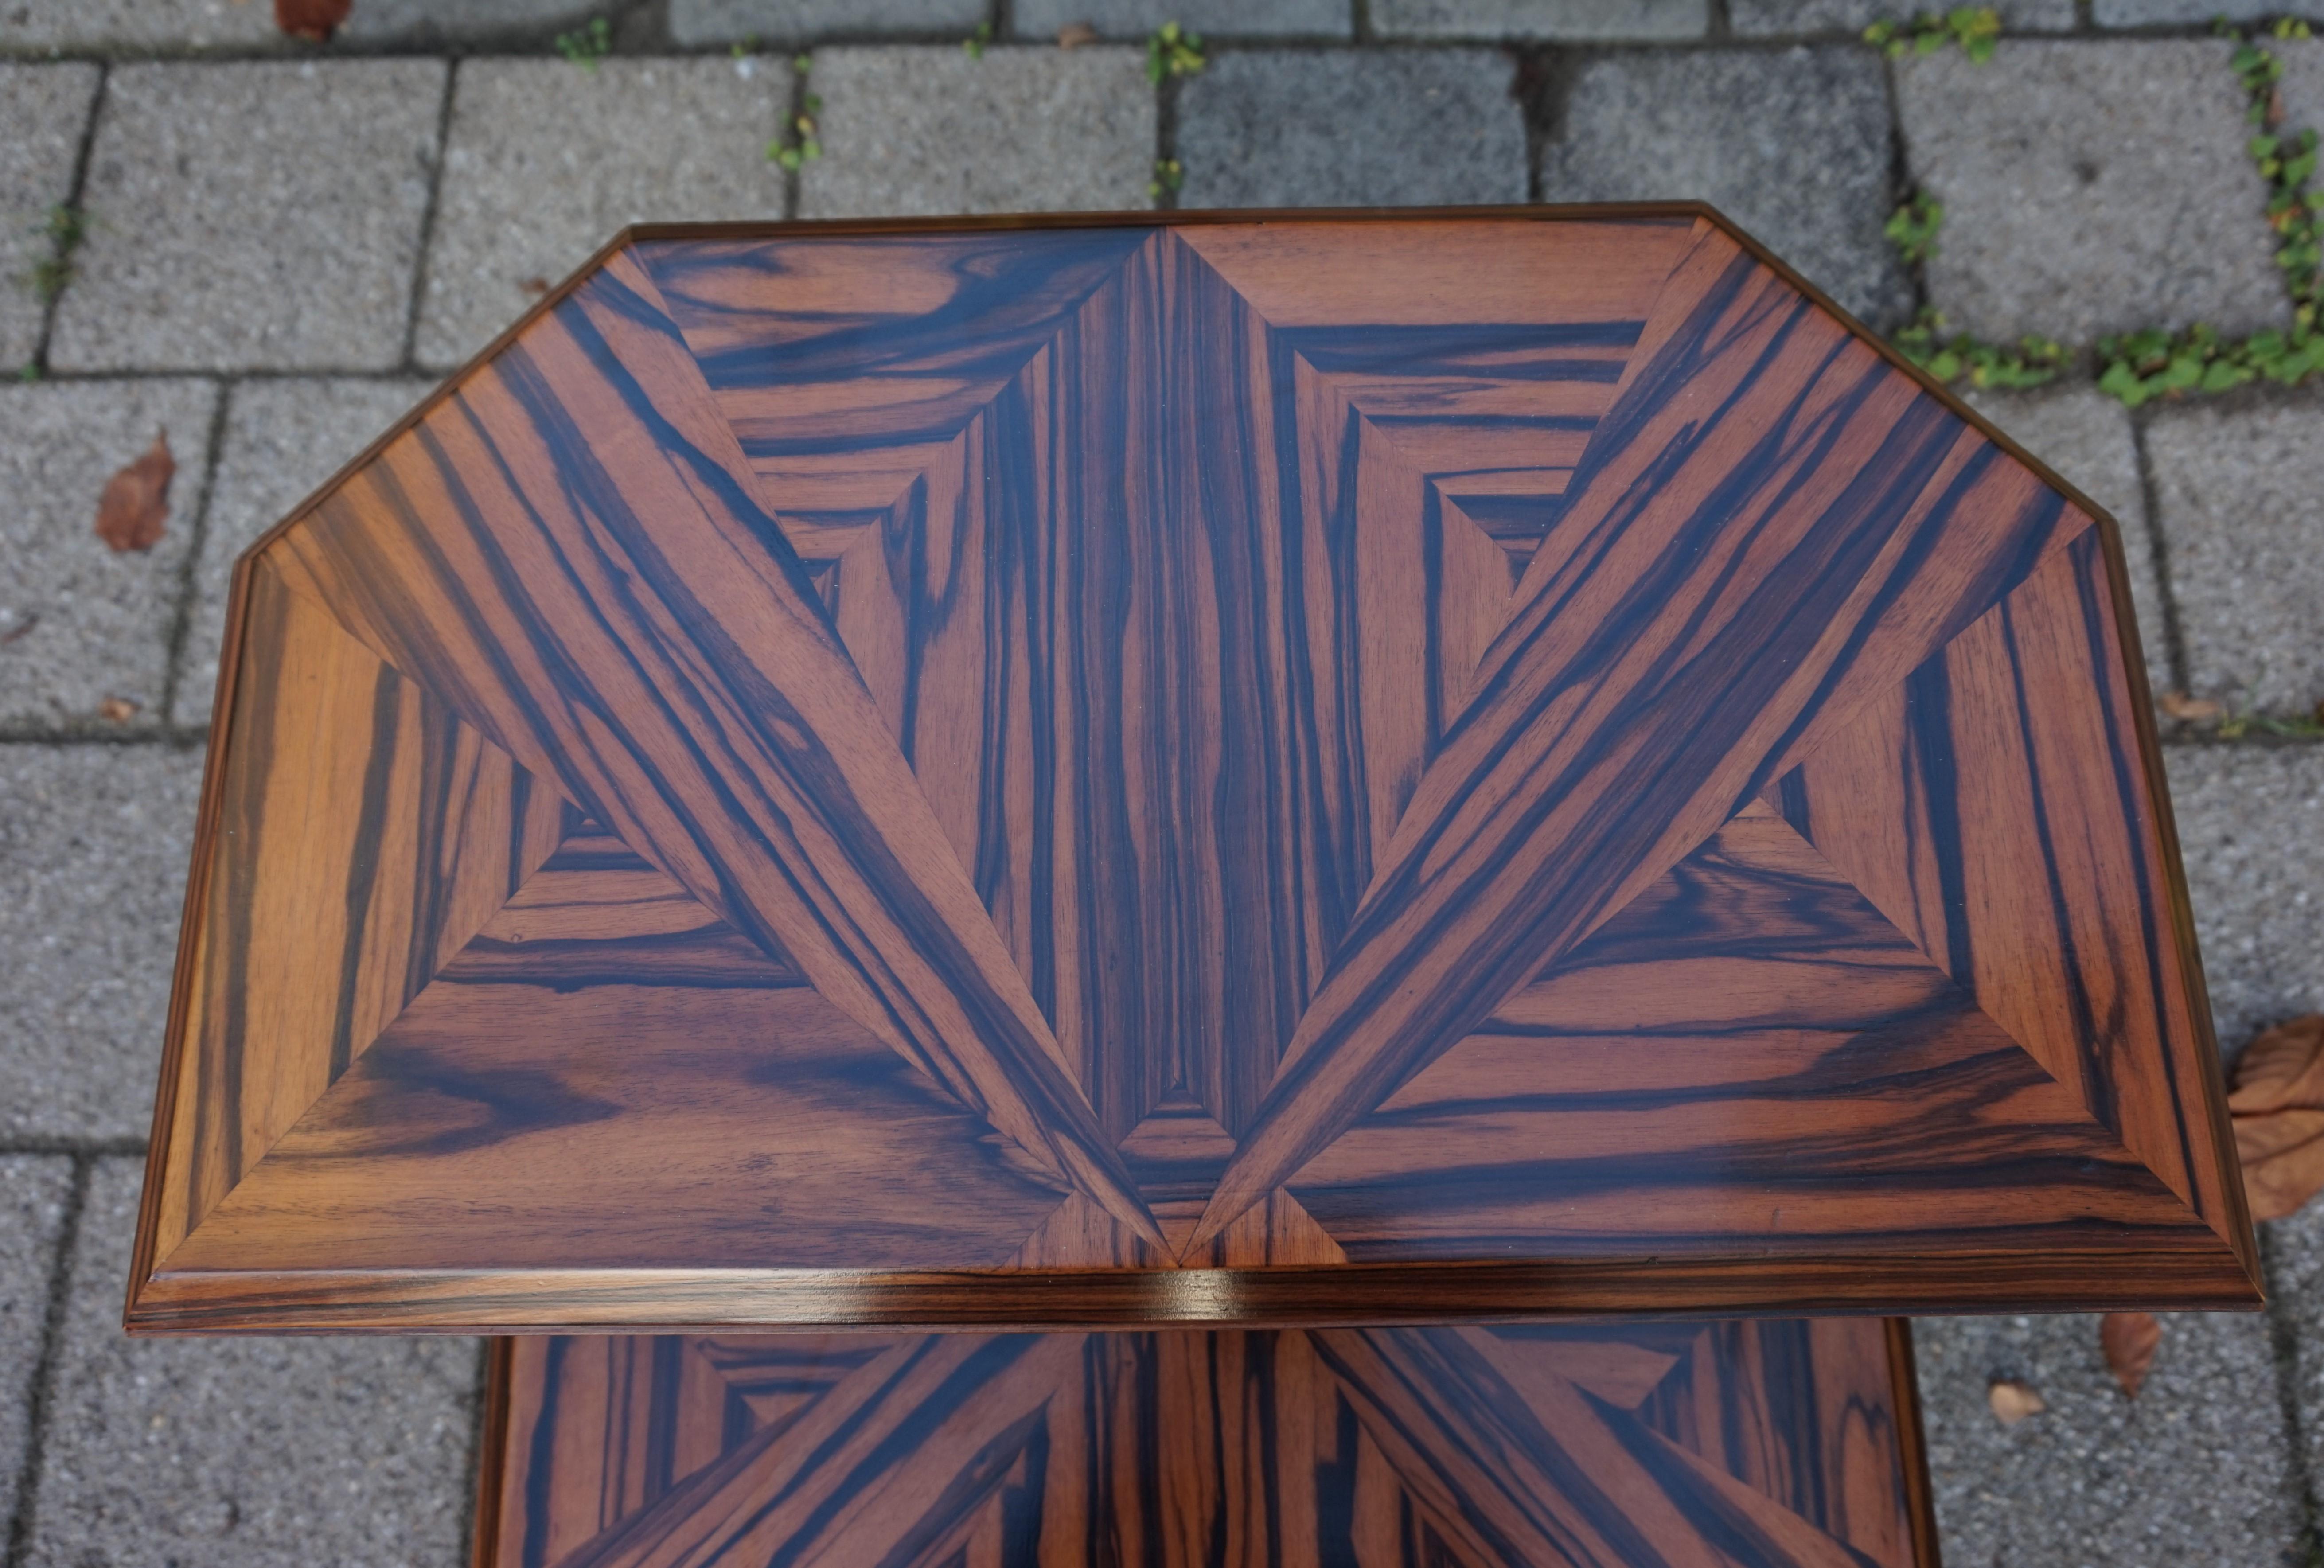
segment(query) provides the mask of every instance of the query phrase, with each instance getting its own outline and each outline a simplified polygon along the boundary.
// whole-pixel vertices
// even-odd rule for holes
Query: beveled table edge
[[[2263,1276],[2226,1103],[2227,1095],[2118,522],[2101,507],[1709,203],[1684,200],[1420,208],[1243,208],[808,220],[634,224],[622,229],[238,555],[232,572],[216,693],[233,693],[246,624],[249,578],[258,555],[291,527],[624,248],[642,241],[765,239],[1034,230],[1349,222],[1479,221],[1579,222],[1686,217],[1716,226],[1959,417],[2094,518],[2105,553],[2140,756],[2164,846],[2168,918],[2187,973],[2190,1017],[2207,1065],[2196,1082],[2220,1158],[2227,1244],[2245,1275],[2239,1290],[2175,1255],[2168,1262],[2185,1273],[2167,1296],[2144,1282],[2171,1277],[2164,1256],[2095,1250],[2089,1259],[2109,1276],[2101,1290],[2061,1297],[2037,1289],[2021,1296],[1895,1296],[1877,1302],[1879,1312],[2145,1309],[2256,1309],[2264,1304]],[[375,1304],[396,1280],[462,1299],[456,1281],[476,1278],[471,1271],[256,1272],[217,1277],[254,1281],[249,1295],[156,1272],[160,1179],[166,1169],[187,1030],[196,913],[202,906],[221,801],[224,756],[236,715],[227,700],[215,705],[193,842],[123,1322],[127,1332],[276,1333],[295,1325],[407,1333],[426,1329]],[[724,1271],[505,1270],[509,1281],[678,1274],[706,1280]],[[1689,1296],[1688,1312],[1727,1316],[1784,1312],[1711,1292]],[[556,1332],[549,1323],[476,1317],[442,1325],[472,1333],[484,1326]],[[1833,1310],[1868,1310],[1877,1284],[1840,1295],[1801,1298],[1831,1302]],[[837,1328],[852,1324],[802,1316],[710,1320]],[[1864,1282],[1887,1278],[1882,1264],[1840,1259],[1836,1267]],[[971,1326],[947,1318],[901,1317],[851,1326]],[[1515,1265],[1571,1283],[1577,1273],[1608,1267]],[[550,1303],[563,1291],[512,1285],[509,1297]],[[733,1271],[766,1279],[823,1276],[825,1271]],[[1570,1309],[1534,1305],[1518,1316],[1565,1315]],[[1395,1265],[1409,1277],[1436,1272],[1434,1266]],[[235,1317],[235,1300],[250,1301],[247,1320]],[[899,1283],[880,1288],[911,1294],[917,1287]],[[876,1276],[882,1280],[927,1279],[929,1276]]]
[[[1637,1259],[1570,1263],[1368,1264],[1256,1269],[1109,1270],[1048,1273],[882,1272],[798,1269],[602,1269],[227,1271],[159,1275],[134,1301],[124,1326],[131,1334],[344,1332],[556,1333],[910,1330],[999,1333],[1185,1327],[1325,1327],[1621,1319],[2090,1311],[2116,1309],[2258,1310],[2261,1294],[2221,1275],[2215,1261],[2184,1253],[2061,1248],[2045,1254],[1896,1260],[1842,1256]]]

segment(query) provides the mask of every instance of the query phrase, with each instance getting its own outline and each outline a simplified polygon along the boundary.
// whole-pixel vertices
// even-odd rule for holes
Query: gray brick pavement
[[[89,226],[74,280],[60,300],[50,361],[60,369],[384,368],[401,361],[447,70],[440,60],[123,65],[110,75],[83,198]]]
[[[546,32],[561,27],[569,28],[613,8],[603,0],[357,0],[340,35],[354,45],[390,42],[401,44],[472,43],[502,40],[537,41]]]
[[[1510,94],[1513,62],[1495,51],[1456,49],[1379,51],[1250,51],[1223,55],[1181,88],[1176,147],[1185,171],[1179,203],[1186,208],[1515,202],[1526,196],[1525,132],[1521,113]],[[1351,123],[1365,127],[1360,137],[1345,134]]]
[[[2227,66],[2230,45],[2209,41],[2007,42],[1981,66],[1952,49],[1897,62],[1897,99],[1910,166],[1921,185],[1945,205],[1945,228],[1927,271],[1931,297],[1957,327],[1996,340],[2036,331],[2077,345],[2112,332],[2203,321],[2232,333],[2289,321],[2259,179],[2245,152],[2245,99]]]
[[[1914,9],[1882,4],[1879,0],[1728,0],[1729,27],[1740,37],[1806,35],[1836,32],[1857,35],[1877,20],[1900,18]],[[2075,0],[2006,0],[1996,5],[2006,32],[2069,32],[2077,24]]]
[[[97,1161],[77,1236],[63,1334],[53,1375],[56,1407],[42,1443],[28,1568],[177,1562],[183,1568],[303,1568],[325,1562],[354,1568],[449,1565],[461,1561],[478,1362],[477,1342],[456,1338],[126,1339],[118,1323],[143,1169],[142,1158]]]
[[[2205,745],[2166,748],[2167,769],[2205,973],[2221,1046],[2232,1056],[2262,1028],[2304,1013],[2324,1011],[2324,750],[2311,745],[2273,747]]]
[[[1089,23],[1105,37],[1143,40],[1164,20],[1174,20],[1205,38],[1351,37],[1353,31],[1353,11],[1346,0],[1176,0],[1157,5],[1155,0],[1011,0],[1010,23],[1015,36],[1031,41],[1054,41],[1062,27],[1076,23]]]
[[[202,761],[198,752],[152,745],[13,745],[0,746],[0,1140],[140,1140],[148,1133]]]
[[[756,40],[766,42],[801,42],[828,35],[854,36],[886,32],[965,36],[988,16],[986,0],[669,0],[669,26],[676,42],[687,46]]]
[[[215,383],[189,378],[0,385],[0,492],[12,499],[0,512],[0,726],[96,726],[106,699],[124,699],[136,707],[126,727],[147,727],[161,717],[183,567],[195,531],[217,393]],[[97,502],[110,475],[142,454],[164,430],[178,465],[162,538],[150,551],[115,552],[93,533]]]
[[[2203,25],[2221,16],[2236,22],[2254,22],[2290,15],[2324,20],[2324,9],[2311,4],[2287,3],[2283,0],[2092,0],[2093,19],[2099,27],[2133,27],[2163,25]]]
[[[429,382],[406,380],[285,378],[246,382],[233,390],[200,553],[193,572],[193,594],[171,718],[181,725],[208,724],[217,679],[231,570],[235,557],[350,458],[357,455],[430,390]]]
[[[68,201],[84,126],[98,86],[98,69],[88,64],[35,65],[0,63],[0,374],[29,362],[35,351],[46,309],[34,270],[53,254],[46,228],[51,209]]]
[[[1923,1319],[1915,1323],[1915,1343],[1935,1501],[1946,1562],[1958,1565],[2105,1564],[2109,1568],[2184,1568],[2199,1563],[2249,1568],[2303,1568],[2301,1480],[2283,1421],[2267,1318],[2259,1314],[2163,1314],[2163,1339],[2147,1381],[2135,1402],[2123,1394],[2104,1365],[2094,1315]],[[2034,1386],[2049,1408],[2007,1427],[1989,1413],[1987,1389],[1995,1378],[2017,1378]]]
[[[1476,38],[1517,38],[1567,41],[1700,39],[1709,32],[1709,0],[1370,0],[1370,13],[1374,29],[1386,37],[1425,35]]]
[[[2188,663],[2190,689],[2236,707],[2292,715],[2310,714],[2324,700],[2324,642],[2315,633],[2324,591],[2324,487],[2318,484],[2319,452],[2324,450],[2324,403],[2310,398],[2273,406],[2235,408],[2201,404],[2161,409],[2149,420],[2146,439]]]
[[[823,157],[801,170],[798,209],[802,217],[1128,208],[1146,206],[1155,154],[1157,110],[1140,51],[1107,45],[1077,49],[995,47],[976,60],[957,47],[904,47],[818,51],[810,78],[823,106],[819,126]]]
[[[0,48],[14,50],[65,49],[114,49],[173,51],[212,49],[271,50],[284,46],[273,25],[270,6],[252,0],[0,0]]]
[[[447,369],[476,352],[627,223],[669,217],[768,218],[783,216],[781,171],[764,155],[789,101],[791,71],[779,60],[753,59],[608,60],[593,74],[555,60],[476,60],[459,68],[418,337],[418,356],[422,364]]]
[[[1881,229],[1888,211],[1893,144],[1886,83],[1878,54],[1859,46],[1839,45],[1770,51],[1646,51],[1612,55],[1584,66],[1565,94],[1562,122],[1543,152],[1541,190],[1545,199],[1586,201],[1697,198],[1712,203],[1858,316],[1880,329],[1894,327],[1912,312],[1910,285]]]
[[[49,1305],[59,1238],[73,1179],[71,1160],[57,1156],[0,1156],[0,1539],[13,1526],[19,1489],[13,1484],[28,1459],[32,1407]]]
[[[2260,1227],[2264,1254],[2269,1271],[2269,1286],[2280,1315],[2287,1324],[2291,1365],[2288,1369],[2306,1472],[2311,1478],[2324,1473],[2324,1208],[2312,1207]]]

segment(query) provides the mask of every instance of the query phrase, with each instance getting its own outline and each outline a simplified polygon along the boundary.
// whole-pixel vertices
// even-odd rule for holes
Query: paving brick
[[[232,566],[242,550],[386,429],[429,390],[429,383],[405,380],[281,378],[243,383],[231,392],[222,450],[208,512],[172,713],[173,723],[199,725],[210,720]]]
[[[2100,27],[2126,27],[2161,24],[2207,24],[2222,15],[2231,21],[2247,22],[2289,15],[2324,20],[2324,8],[2314,5],[2286,4],[2284,0],[2093,0],[2093,20]]]
[[[2036,331],[2077,345],[2112,332],[2204,320],[2232,333],[2289,321],[2259,180],[2246,152],[2245,98],[2227,66],[2232,46],[2216,41],[2007,42],[1983,66],[1951,50],[1898,62],[1898,106],[1914,177],[1946,206],[1945,227],[1926,271],[1932,299],[1955,326],[1995,340]]]
[[[1153,0],[1013,0],[1011,27],[1017,37],[1038,41],[1054,40],[1061,27],[1078,22],[1087,22],[1106,37],[1145,40],[1162,20],[1174,20],[1204,37],[1350,37],[1353,32],[1353,14],[1350,0],[1171,0],[1158,5]]]
[[[2292,1370],[2304,1461],[2310,1476],[2324,1475],[2324,1203],[2311,1201],[2301,1212],[2259,1227],[2269,1268],[2272,1310],[2292,1326],[2294,1348]]]
[[[2289,129],[2315,128],[2324,134],[2324,36],[2302,41],[2269,41],[2266,47],[2280,60],[2282,69],[2277,88],[2284,111],[2283,125]]]
[[[2151,688],[2158,693],[2172,690],[2175,683],[2170,669],[2163,597],[2155,569],[2155,554],[2130,416],[2119,401],[2083,384],[2034,392],[1975,393],[1969,400],[1977,410],[2113,516],[2120,530]]]
[[[0,1137],[143,1139],[149,1129],[201,769],[198,752],[152,744],[13,745],[0,748]]]
[[[830,35],[854,37],[885,32],[908,35],[942,34],[965,36],[988,17],[987,0],[670,0],[669,26],[673,38],[683,46],[757,40],[771,42],[797,42]]]
[[[1740,36],[1806,35],[1832,32],[1858,34],[1874,22],[1898,17],[1921,8],[1897,5],[1883,0],[1728,0],[1729,30]],[[2076,24],[2075,0],[2015,0],[1996,5],[2006,32],[2070,31]]]
[[[358,0],[338,37],[355,45],[392,42],[406,43],[468,42],[503,39],[523,41],[539,37],[551,28],[572,26],[607,11],[604,0]]]
[[[2261,1029],[2301,1014],[2324,1010],[2324,749],[2254,745],[2173,745],[2164,750],[2172,800],[2207,982],[2220,1045],[2232,1056]]]
[[[0,0],[0,50],[77,49],[134,51],[285,48],[290,45],[273,25],[272,7],[262,0]]]
[[[207,381],[157,379],[0,385],[0,724],[17,728],[97,723],[106,698],[119,697],[137,706],[130,724],[142,727],[159,719],[186,552],[192,539],[217,390]],[[111,475],[145,451],[164,429],[178,464],[164,534],[152,550],[115,552],[92,530],[98,500]]]
[[[956,47],[900,47],[818,51],[812,78],[824,105],[820,125],[824,158],[801,171],[799,212],[805,217],[1128,208],[1146,206],[1156,143],[1156,99],[1144,74],[1143,51],[1120,48],[997,48],[974,60]]]
[[[1700,38],[1709,31],[1708,0],[1370,0],[1370,14],[1373,30],[1383,36],[1500,37],[1586,41]]]
[[[540,291],[576,268],[626,224],[650,219],[742,219],[781,217],[784,191],[779,170],[764,157],[789,99],[791,72],[774,60],[751,59],[609,59],[593,74],[555,59],[468,61],[459,70],[418,340],[420,359],[444,367],[466,360],[531,305]]]
[[[1522,201],[1526,191],[1525,132],[1520,109],[1510,95],[1512,62],[1496,51],[1479,50],[1239,52],[1219,56],[1181,89],[1176,148],[1185,173],[1179,203],[1185,207],[1497,203]]]
[[[32,270],[54,253],[46,231],[49,210],[69,198],[73,168],[97,86],[98,68],[85,64],[36,65],[0,63],[0,374],[32,360],[45,309]]]
[[[2318,453],[2324,450],[2324,407],[2310,401],[2294,406],[2228,409],[2200,404],[2160,410],[2145,433],[2192,692],[2269,714],[2305,715],[2324,699],[2324,641],[2317,638],[2316,612],[2324,596],[2324,493],[2318,482]]]
[[[35,1568],[175,1562],[186,1568],[293,1568],[444,1564],[463,1561],[478,1342],[458,1338],[126,1339],[118,1325],[143,1161],[109,1159],[97,1163],[74,1253],[68,1313],[26,1563]]]
[[[1582,201],[1687,198],[1709,200],[1832,295],[1845,308],[1884,329],[1908,314],[1910,285],[1881,229],[1891,208],[1891,136],[1887,94],[1878,55],[1855,45],[1770,51],[1618,54],[1587,63],[1568,87],[1559,134],[1543,152],[1542,193],[1546,199]]]
[[[108,81],[84,195],[89,232],[57,317],[51,362],[62,368],[384,368],[401,359],[447,71],[440,60],[153,64],[117,67]]]
[[[12,1530],[18,1493],[15,1480],[25,1461],[33,1385],[49,1303],[57,1239],[71,1183],[71,1161],[60,1157],[0,1157],[0,1531]]]
[[[2257,1314],[2163,1314],[2163,1341],[2137,1400],[2126,1398],[2104,1366],[2095,1315],[1924,1319],[1914,1324],[1916,1355],[1941,1546],[1946,1563],[1972,1565],[2176,1568],[2197,1563],[2267,1568],[2304,1564],[2298,1481],[2283,1424],[2265,1318]],[[1994,1378],[2019,1378],[2035,1388],[2049,1408],[2006,1427],[1989,1411],[1987,1390]]]

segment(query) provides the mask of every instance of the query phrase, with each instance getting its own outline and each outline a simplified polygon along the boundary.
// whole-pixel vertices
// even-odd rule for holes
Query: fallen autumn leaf
[[[2235,1065],[2229,1105],[2249,1207],[2255,1221],[2280,1218],[2298,1210],[2324,1185],[2324,1016],[2310,1015],[2267,1030],[2248,1047]]]
[[[132,700],[115,696],[108,696],[98,705],[97,713],[100,718],[110,723],[124,723],[134,716],[139,710],[140,705]]]
[[[327,43],[338,27],[346,22],[352,9],[352,0],[273,0],[276,25],[281,32],[317,43]]]
[[[2028,1416],[2046,1410],[2046,1403],[2032,1387],[2019,1379],[1996,1379],[1988,1388],[1988,1403],[1994,1416],[2006,1425],[2015,1425]]]
[[[2153,1314],[2144,1312],[2119,1312],[2104,1314],[2100,1327],[2100,1345],[2109,1369],[2128,1397],[2135,1398],[2155,1356],[2161,1339],[2161,1326]]]
[[[2161,694],[2156,699],[2157,705],[2168,718],[2185,721],[2206,721],[2219,718],[2224,711],[2222,706],[2215,700],[2190,697],[2186,693],[2172,691]]]
[[[1069,50],[1098,42],[1100,35],[1093,25],[1086,22],[1075,22],[1065,25],[1059,29],[1056,41],[1060,48]]]
[[[149,550],[161,538],[168,512],[168,490],[176,467],[162,430],[148,451],[113,475],[101,495],[94,527],[97,536],[115,552]]]

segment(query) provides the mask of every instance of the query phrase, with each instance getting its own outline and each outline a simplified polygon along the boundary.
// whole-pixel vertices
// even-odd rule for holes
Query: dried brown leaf
[[[2161,1339],[2161,1326],[2153,1314],[2145,1312],[2119,1312],[2104,1314],[2100,1327],[2100,1345],[2109,1369],[2128,1397],[2135,1398],[2154,1359]]]
[[[2267,1030],[2246,1049],[2235,1065],[2233,1090],[2228,1102],[2249,1204],[2255,1220],[2279,1219],[2298,1210],[2324,1187],[2324,1016],[2310,1015]]]
[[[133,700],[115,696],[108,696],[98,705],[97,713],[100,718],[110,723],[124,723],[134,717],[139,710],[140,705]]]
[[[352,9],[352,0],[273,0],[276,26],[281,32],[317,43],[327,43],[339,26],[346,22]]]
[[[1099,42],[1100,35],[1096,28],[1088,22],[1075,22],[1061,26],[1056,36],[1058,46],[1063,49],[1069,50]]]
[[[2025,1418],[2046,1409],[2046,1405],[2037,1391],[2021,1379],[1996,1379],[1988,1388],[1988,1403],[1994,1416],[2006,1425],[2014,1425]]]
[[[550,291],[552,285],[545,277],[532,276],[521,281],[518,286],[522,292],[536,299],[544,297]]]
[[[97,536],[115,552],[150,549],[161,538],[168,513],[168,490],[176,467],[162,430],[148,451],[112,475],[101,495],[94,527]]]
[[[2169,718],[2185,721],[2206,721],[2219,718],[2224,711],[2221,704],[2210,699],[2193,698],[2182,692],[2172,691],[2161,694],[2156,699],[2157,705]]]

